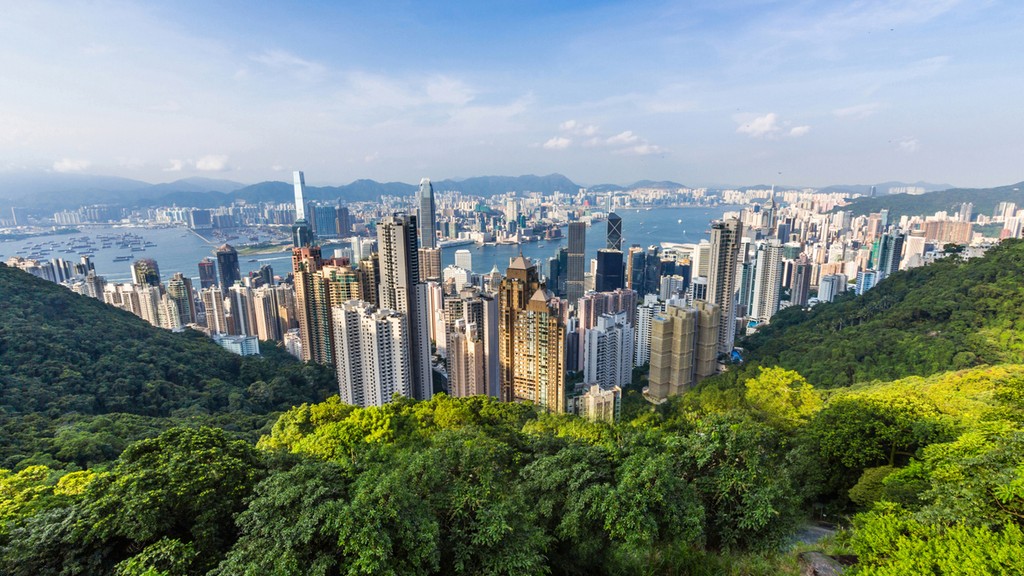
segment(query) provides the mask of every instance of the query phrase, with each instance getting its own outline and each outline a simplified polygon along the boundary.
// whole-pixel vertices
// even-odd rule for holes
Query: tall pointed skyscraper
[[[420,183],[420,186],[417,198],[418,202],[418,235],[420,248],[431,249],[436,247],[436,210],[432,185],[428,178],[423,178]]]
[[[304,187],[305,187],[304,174],[302,171],[295,171],[293,174],[294,198],[296,215],[296,221],[301,220],[305,220]]]
[[[608,213],[607,226],[607,248],[613,250],[621,250],[622,236],[622,218],[613,212]]]
[[[708,278],[708,301],[720,308],[720,318],[718,344],[719,354],[729,355],[733,350],[736,328],[736,316],[735,289],[737,273],[737,266],[742,228],[741,222],[735,218],[713,222],[711,230],[710,259]]]
[[[295,171],[293,174],[293,179],[295,199],[295,207],[296,219],[292,229],[293,237],[293,247],[297,248],[307,247],[313,244],[312,230],[305,216],[304,191],[305,184],[303,171]]]
[[[408,319],[408,351],[410,355],[413,384],[412,393],[416,399],[428,399],[432,397],[433,391],[428,324],[427,286],[419,282],[419,254],[416,237],[416,218],[401,213],[382,218],[377,225],[380,273],[378,305],[381,309],[394,310],[406,315]]]

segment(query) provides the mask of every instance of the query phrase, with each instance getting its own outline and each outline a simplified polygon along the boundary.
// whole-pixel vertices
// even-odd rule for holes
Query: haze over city
[[[130,2],[33,2],[8,5],[0,29],[0,60],[5,78],[0,112],[0,171],[43,171],[113,175],[159,182],[200,175],[239,181],[287,180],[291,170],[304,169],[317,184],[341,184],[360,178],[414,182],[426,174],[436,178],[560,172],[583,184],[665,178],[693,185],[774,183],[810,186],[891,180],[944,182],[964,186],[992,186],[1018,181],[1024,117],[1018,101],[1022,86],[1019,37],[1024,11],[1017,2],[859,2],[855,3],[721,2],[646,2],[506,3],[381,3],[363,7],[326,3],[276,4],[182,2],[161,6]]]

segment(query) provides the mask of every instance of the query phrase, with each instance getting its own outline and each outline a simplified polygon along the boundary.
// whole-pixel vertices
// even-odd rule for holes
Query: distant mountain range
[[[47,173],[28,174],[0,174],[0,208],[14,206],[43,211],[71,209],[88,204],[111,204],[132,207],[179,205],[208,208],[227,205],[238,200],[249,202],[292,202],[293,188],[290,182],[270,181],[249,185],[231,181],[202,178],[190,178],[163,184],[150,184],[142,181],[123,178],[75,174]],[[497,176],[476,177],[459,180],[441,180],[433,183],[436,191],[459,191],[469,195],[488,196],[514,191],[529,191],[550,194],[557,191],[573,194],[581,187],[561,174],[552,174],[545,176],[526,175],[517,177]],[[351,202],[379,200],[382,196],[399,196],[412,195],[419,185],[396,182],[379,182],[362,178],[344,186],[306,186],[307,196],[310,200],[328,201],[341,200]]]
[[[109,204],[130,207],[145,207],[174,205],[210,208],[227,205],[240,200],[248,203],[267,202],[291,202],[294,196],[291,182],[271,181],[248,185],[228,180],[194,177],[161,184],[151,184],[143,181],[116,177],[48,172],[30,173],[0,173],[0,209],[5,216],[10,206],[23,207],[43,213],[93,204]],[[487,176],[433,181],[435,191],[457,191],[469,195],[488,197],[509,192],[574,193],[582,187],[565,176],[556,173],[543,176]],[[384,182],[362,179],[343,186],[306,186],[309,200],[357,202],[378,200],[383,196],[407,196],[414,193],[418,185],[399,182]],[[593,192],[623,192],[643,188],[679,189],[687,185],[671,181],[640,180],[630,185],[598,184],[586,187]],[[884,182],[875,185],[878,196],[885,198],[890,188],[914,186],[928,191],[950,189],[949,185],[925,183]],[[873,185],[834,185],[820,191],[867,195]],[[771,188],[766,185],[734,187],[742,190]]]

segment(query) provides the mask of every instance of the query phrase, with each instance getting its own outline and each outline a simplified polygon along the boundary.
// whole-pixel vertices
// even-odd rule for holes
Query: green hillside
[[[899,194],[880,196],[872,198],[868,197],[855,198],[848,206],[836,208],[836,211],[849,210],[856,216],[876,213],[883,209],[889,209],[889,222],[898,221],[901,216],[930,215],[939,211],[956,212],[964,202],[974,203],[974,214],[983,214],[991,216],[999,203],[1005,201],[1015,202],[1019,206],[1024,205],[1024,182],[989,189],[974,189],[956,188],[919,195]]]
[[[203,335],[192,331],[173,333],[152,326],[133,315],[10,267],[0,265],[0,396],[0,467],[13,467],[24,461],[86,465],[115,458],[129,440],[152,434],[174,424],[192,422],[223,426],[253,436],[272,418],[271,414],[301,403],[323,399],[336,390],[332,374],[321,367],[303,365],[270,343],[261,347],[265,356],[242,358],[224,350]]]
[[[807,311],[796,307],[781,310],[768,325],[743,342],[748,362],[769,366],[777,365],[798,371],[817,387],[837,387],[870,380],[888,380],[911,375],[924,375],[985,364],[1024,361],[1024,243],[1011,239],[990,250],[985,257],[965,261],[951,257],[930,265],[894,274],[860,297],[850,294],[833,303],[820,304]]]
[[[1024,366],[1006,365],[859,386],[826,395],[814,390],[795,372],[771,367],[737,383],[708,385],[616,425],[587,422],[573,416],[540,414],[532,406],[480,397],[453,399],[440,395],[425,403],[402,399],[381,407],[357,408],[332,400],[290,409],[256,445],[231,439],[220,430],[176,428],[130,446],[109,469],[69,473],[40,465],[0,474],[0,572],[17,576],[69,574],[186,576],[242,574],[308,575],[377,574],[594,574],[795,575],[800,572],[786,539],[805,518],[847,519],[858,510],[851,529],[823,545],[831,553],[856,552],[865,574],[969,573],[949,569],[959,564],[971,565],[972,574],[1011,574],[1022,553],[1021,519],[1024,515]]]

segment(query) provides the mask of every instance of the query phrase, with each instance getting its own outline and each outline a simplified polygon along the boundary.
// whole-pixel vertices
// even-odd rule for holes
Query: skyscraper
[[[373,252],[359,262],[361,290],[362,300],[370,303],[376,306],[378,302],[380,279],[379,253]]]
[[[217,268],[220,276],[220,286],[222,291],[226,294],[230,287],[241,280],[241,276],[237,251],[229,244],[225,244],[216,249]]]
[[[634,327],[637,307],[637,298],[635,292],[631,290],[618,289],[610,292],[589,292],[579,299],[577,306],[577,324],[578,336],[575,353],[570,355],[570,359],[566,362],[568,370],[574,371],[583,369],[582,361],[584,362],[586,337],[587,332],[597,326],[600,317],[605,314],[615,314],[621,312],[626,313],[625,322]]]
[[[333,338],[335,345],[336,371],[341,402],[363,407],[380,406],[389,401],[395,393],[411,397],[413,388],[410,357],[408,352],[407,315],[386,309],[377,310],[369,304],[355,299],[333,309]]]
[[[577,221],[568,223],[568,235],[566,281],[566,291],[567,299],[570,305],[575,305],[580,297],[584,294],[586,223]]]
[[[622,218],[613,212],[608,214],[607,225],[607,248],[613,250],[621,250],[622,234]]]
[[[807,261],[806,256],[802,256],[794,263],[793,270],[793,276],[791,284],[791,291],[790,300],[792,304],[799,306],[806,306],[808,302],[810,291],[812,268],[811,264]]]
[[[667,306],[664,312],[655,314],[653,318],[650,349],[650,382],[648,393],[653,398],[662,399],[685,392],[701,379],[714,374],[717,364],[719,321],[719,307],[710,303],[698,301],[693,308],[684,308],[672,305]]]
[[[460,249],[455,251],[455,265],[470,271],[472,270],[472,253],[468,250],[464,249]]]
[[[420,247],[419,252],[420,269],[419,276],[419,282],[434,281],[440,281],[442,277],[441,258],[441,249],[436,247],[432,248],[424,248]]]
[[[294,171],[293,175],[294,197],[296,218],[292,228],[293,244],[294,248],[309,247],[313,242],[313,236],[312,231],[306,217],[305,210],[304,189],[305,185],[303,172],[299,171]]]
[[[414,216],[396,214],[382,219],[377,223],[380,274],[378,304],[380,308],[394,310],[405,315],[408,320],[408,345],[406,349],[411,358],[410,363],[413,383],[412,396],[417,399],[430,399],[433,393],[432,374],[430,358],[427,299],[427,286],[419,282],[419,253],[417,249],[417,222]]]
[[[419,191],[417,197],[419,213],[418,214],[418,235],[421,248],[436,248],[436,210],[432,185],[428,178],[421,179]]]
[[[514,401],[531,401],[547,411],[561,413],[566,412],[565,385],[565,328],[561,317],[562,313],[560,300],[542,286],[530,297],[525,310],[516,311],[513,343],[511,395]]]
[[[660,303],[657,295],[650,294],[645,296],[642,304],[637,307],[635,330],[634,363],[638,368],[650,362],[650,350],[653,320],[654,316],[664,311],[665,305]]]
[[[514,399],[512,383],[515,378],[515,367],[512,362],[515,357],[515,328],[519,313],[525,310],[530,297],[542,287],[541,279],[537,272],[537,267],[521,255],[512,259],[498,290],[499,296],[498,314],[499,362],[501,366],[501,377],[502,381],[501,400],[511,403]]]
[[[735,339],[736,321],[735,288],[737,272],[737,263],[742,232],[742,225],[738,219],[732,218],[722,221],[712,222],[709,256],[708,283],[708,301],[718,306],[720,315],[718,342],[718,350],[720,354],[728,355],[732,352]]]
[[[898,271],[902,256],[904,241],[904,236],[896,233],[882,235],[875,243],[873,253],[873,267],[878,273],[878,279],[879,281]]]
[[[313,206],[312,221],[314,234],[318,238],[339,238],[338,225],[338,211],[336,207],[332,206]]]
[[[223,293],[218,286],[212,286],[200,291],[200,295],[204,306],[205,312],[206,325],[210,334],[228,334],[228,329],[225,310]]]
[[[752,320],[761,323],[768,323],[770,319],[779,309],[782,279],[782,248],[777,240],[771,240],[766,242],[762,242],[757,248],[750,316]]]
[[[146,285],[156,287],[161,287],[161,282],[159,270],[156,260],[148,258],[142,258],[133,262],[131,268],[132,278],[134,285]]]
[[[315,245],[310,247],[293,248],[292,255],[297,319],[302,348],[303,360],[326,364],[332,364],[331,328],[329,300],[320,272],[322,266],[321,249]]]
[[[252,306],[254,311],[256,326],[256,334],[260,340],[267,340],[280,341],[284,338],[280,323],[279,305],[277,296],[278,292],[273,286],[265,285],[252,291]]]
[[[193,289],[191,279],[178,272],[173,275],[171,279],[167,282],[167,295],[169,299],[174,305],[175,312],[178,318],[177,325],[182,326],[196,323],[196,317],[193,296]]]
[[[631,383],[634,352],[634,328],[626,319],[626,311],[613,314],[603,314],[598,319],[597,325],[586,332],[584,351],[584,384],[598,384],[604,389],[609,389],[615,386],[624,387]]]
[[[622,252],[617,249],[601,249],[597,251],[597,268],[595,282],[595,291],[602,292],[606,292],[616,290],[624,287],[624,265]]]
[[[217,284],[218,280],[217,278],[216,261],[212,258],[208,257],[200,261],[198,265],[200,284],[200,288],[203,289],[209,288]]]
[[[822,302],[831,302],[835,299],[837,295],[846,291],[847,283],[847,279],[845,275],[841,274],[830,274],[822,277],[819,282],[818,299]]]
[[[252,289],[247,286],[238,284],[233,286],[228,289],[228,295],[234,335],[257,336],[258,332],[256,324],[256,316],[252,298]]]
[[[480,335],[475,322],[468,322],[462,318],[458,318],[450,330],[448,341],[448,358],[449,394],[454,397],[464,397],[487,394],[485,351],[484,340]]]
[[[351,215],[348,206],[339,206],[337,209],[338,227],[338,231],[341,237],[346,237],[352,232],[352,224]]]

